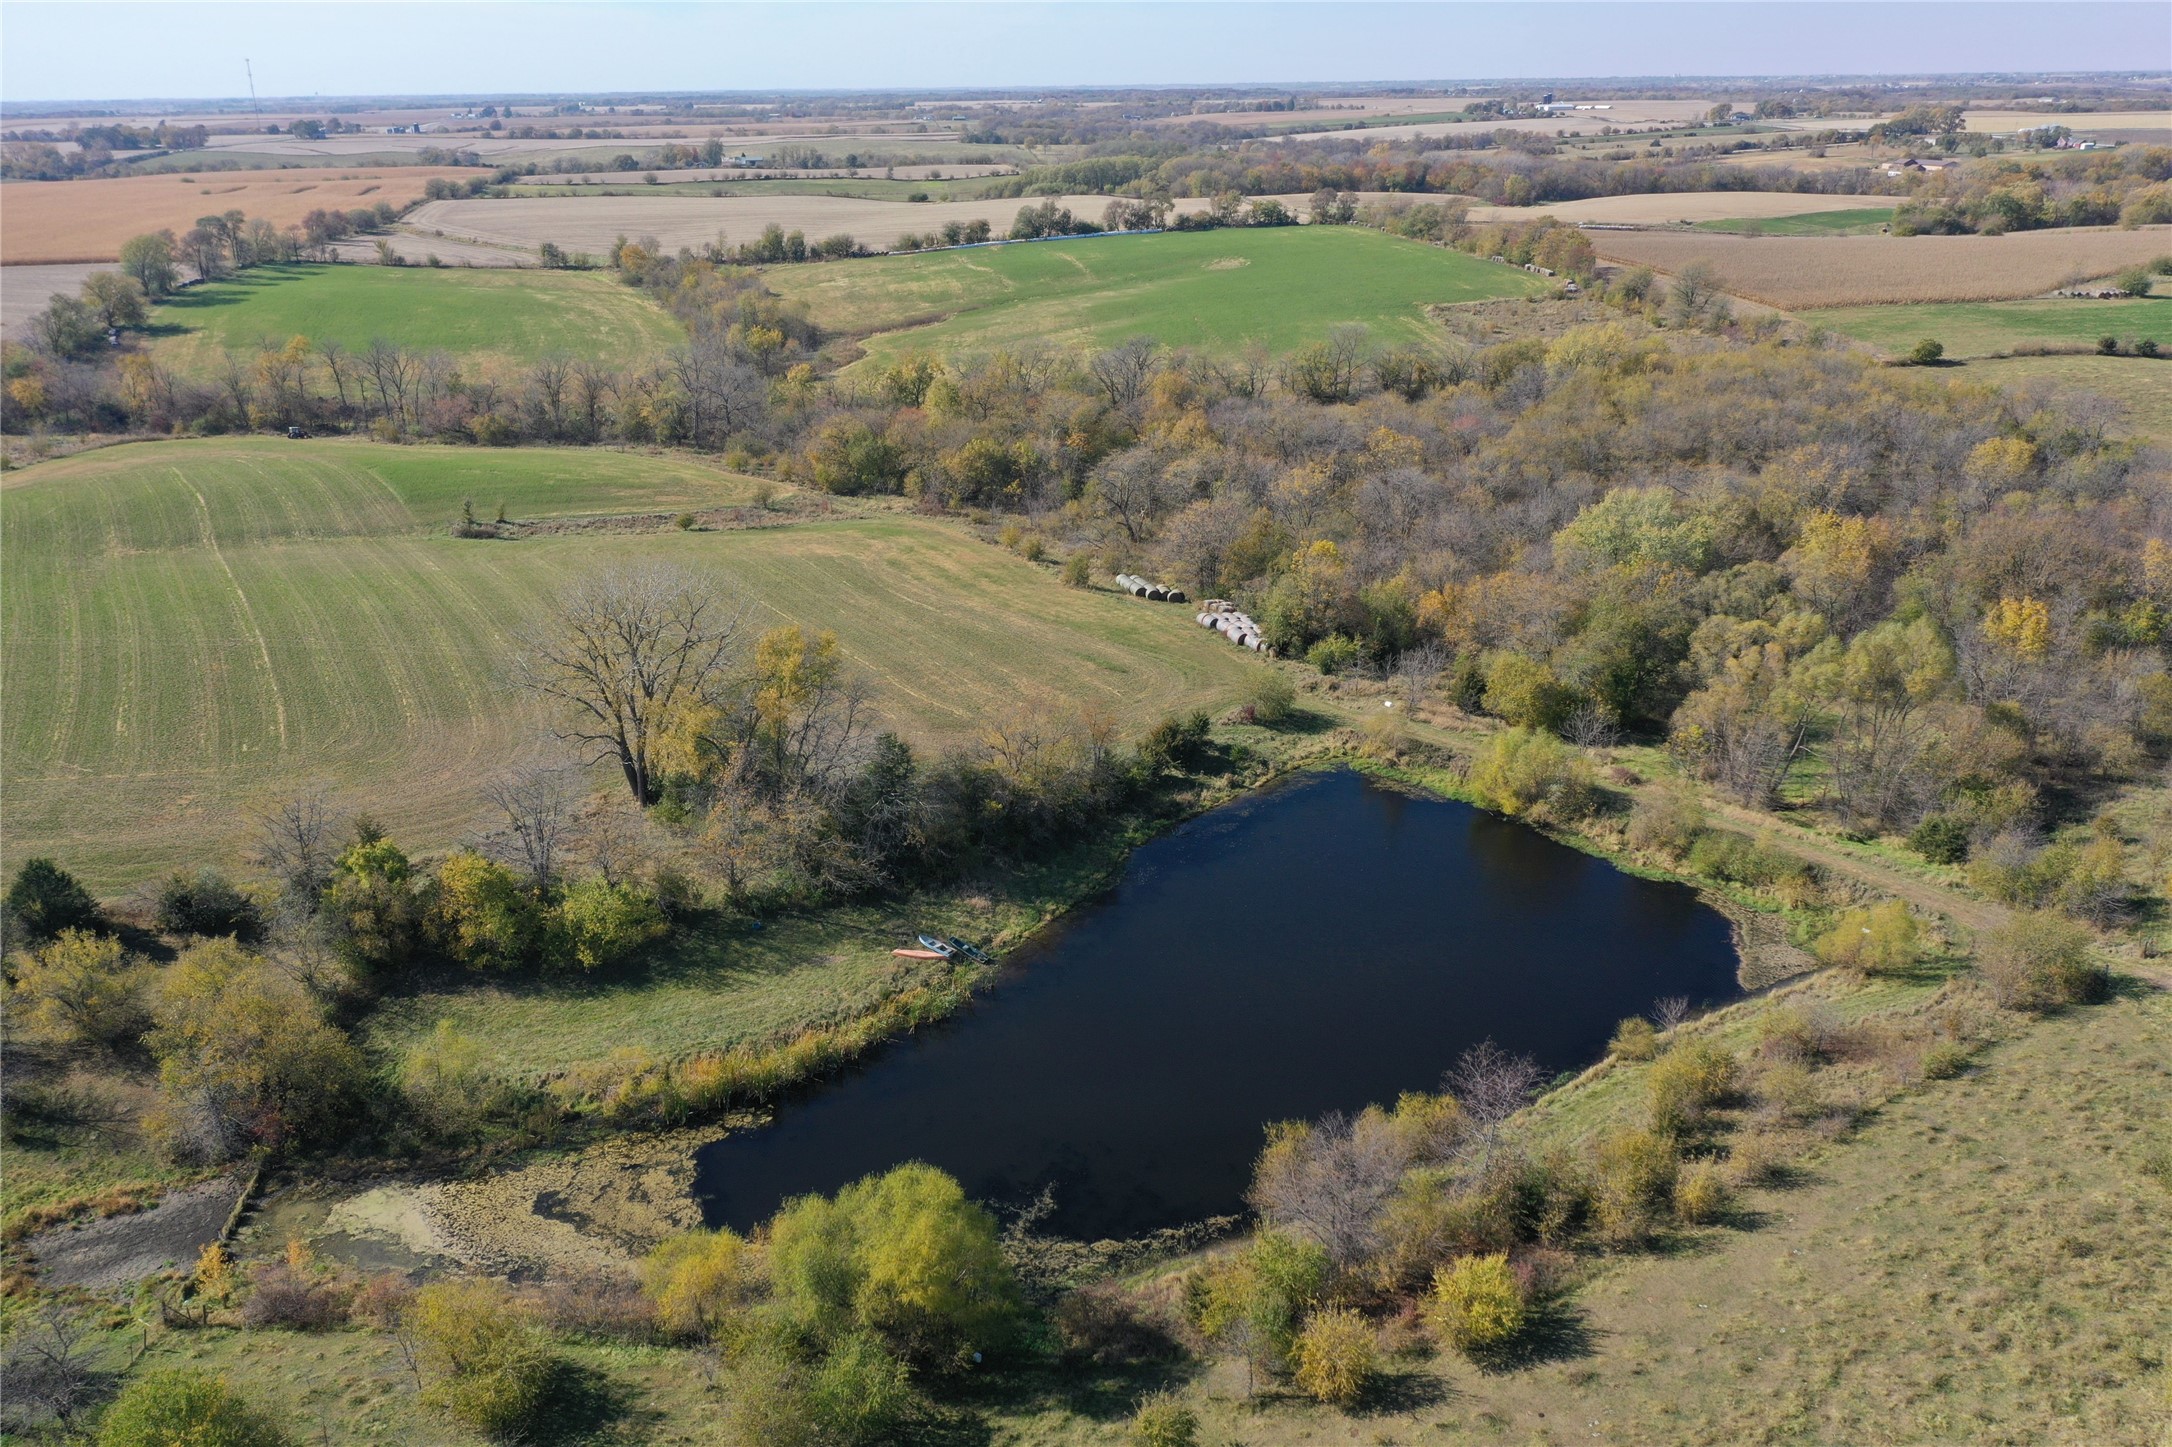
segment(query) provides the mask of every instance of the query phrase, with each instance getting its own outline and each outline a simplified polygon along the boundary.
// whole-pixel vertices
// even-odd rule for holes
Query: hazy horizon
[[[1882,78],[1967,74],[2157,76],[2131,61],[2172,57],[2172,7],[2153,0],[2090,0],[2048,8],[2021,0],[1702,0],[1538,0],[1534,3],[1184,0],[1180,3],[983,3],[559,4],[512,1],[444,4],[0,4],[0,101],[10,104],[245,100],[251,61],[257,95],[269,100],[546,94],[983,90],[1250,85],[1419,85],[1454,80],[1744,79],[1757,76]]]

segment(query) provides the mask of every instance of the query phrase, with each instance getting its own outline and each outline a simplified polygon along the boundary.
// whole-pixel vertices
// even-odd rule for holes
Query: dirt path
[[[1946,916],[1973,933],[1995,928],[2011,917],[2012,911],[2005,906],[1975,898],[1864,855],[1783,818],[1709,797],[1705,801],[1707,814],[1765,834],[1779,846],[1836,874],[1850,877],[1917,906]]]
[[[242,1176],[225,1176],[168,1193],[157,1206],[142,1212],[60,1227],[32,1238],[27,1244],[42,1282],[48,1286],[72,1286],[95,1291],[130,1285],[161,1270],[192,1268],[200,1249],[218,1239],[245,1185]]]

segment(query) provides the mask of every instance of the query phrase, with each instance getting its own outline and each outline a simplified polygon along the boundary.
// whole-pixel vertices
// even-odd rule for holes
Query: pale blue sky
[[[1541,0],[1537,3],[1247,3],[815,3],[731,4],[459,3],[64,4],[0,2],[0,98],[11,102],[111,98],[206,98],[244,95],[243,56],[250,57],[262,96],[824,88],[914,88],[1145,84],[1342,82],[1513,77],[2097,71],[2172,66],[2172,5],[2162,0],[1932,0],[1928,3],[1756,0],[1653,4],[1632,0]]]

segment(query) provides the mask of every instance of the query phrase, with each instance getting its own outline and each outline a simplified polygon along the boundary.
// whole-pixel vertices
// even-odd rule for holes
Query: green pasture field
[[[405,348],[524,363],[556,351],[614,365],[659,352],[683,339],[677,323],[638,292],[605,275],[527,269],[298,264],[259,267],[179,292],[153,311],[154,354],[164,364],[199,376],[210,372],[225,349],[253,350],[262,339],[282,343],[294,336],[337,341],[356,352],[380,337]]]
[[[1964,379],[1990,381],[2009,386],[2047,380],[2063,392],[2071,390],[2096,394],[2113,399],[2126,409],[2125,428],[2134,435],[2164,445],[2172,445],[2172,361],[2123,356],[2077,355],[2044,355],[1972,359],[1954,374]]]
[[[1829,328],[1895,356],[1904,354],[1922,338],[1940,340],[1949,359],[2001,356],[2020,348],[2041,346],[2094,347],[2100,337],[2114,334],[2125,346],[2147,337],[2172,350],[2172,297],[2108,300],[2062,298],[1966,303],[1921,303],[1812,309],[1796,313],[1804,322]]]
[[[521,633],[557,589],[608,565],[655,559],[710,569],[744,595],[759,626],[795,621],[837,630],[894,728],[925,744],[961,739],[989,710],[1036,691],[1120,710],[1129,721],[1230,696],[1253,663],[1174,609],[1059,585],[1052,572],[937,521],[886,515],[750,530],[564,533],[501,541],[453,539],[448,526],[468,498],[482,517],[673,511],[748,502],[752,484],[695,460],[583,450],[404,447],[361,442],[254,439],[132,444],[12,472],[0,494],[0,657],[9,685],[0,721],[0,779],[7,801],[6,859],[48,852],[107,892],[187,861],[235,860],[251,828],[246,811],[321,784],[372,810],[409,846],[443,846],[479,822],[479,785],[496,768],[560,754],[538,714],[506,683]]]
[[[1141,333],[1173,345],[1225,352],[1254,341],[1279,352],[1316,339],[1341,322],[1365,323],[1387,341],[1424,341],[1440,335],[1424,314],[1425,305],[1531,295],[1549,289],[1535,276],[1458,252],[1352,227],[1307,226],[1109,237],[877,258],[818,266],[771,268],[766,275],[772,290],[806,302],[816,323],[861,338],[876,359],[916,350],[957,353],[1038,340],[1068,346],[1104,346]]]
[[[1694,223],[1693,229],[1744,234],[1786,236],[1871,234],[1890,224],[1894,213],[1892,207],[1826,211],[1783,217],[1760,217],[1710,220]]]

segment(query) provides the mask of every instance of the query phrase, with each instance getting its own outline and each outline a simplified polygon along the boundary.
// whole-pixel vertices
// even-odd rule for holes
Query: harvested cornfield
[[[2172,226],[2134,229],[2094,228],[2029,231],[1999,236],[1834,236],[1768,237],[1644,231],[1590,233],[1595,247],[1604,260],[1674,273],[1699,260],[1711,264],[1729,292],[1783,309],[1935,301],[2003,300],[2035,296],[2077,280],[2103,276],[2172,251]]]
[[[1843,210],[1891,208],[1895,197],[1837,195],[1803,192],[1718,191],[1708,192],[1639,193],[1525,207],[1474,206],[1468,216],[1475,223],[1515,222],[1545,213],[1563,221],[1627,225],[1655,225],[1725,219],[1782,217]]]
[[[723,196],[582,196],[429,202],[410,215],[409,225],[420,233],[532,250],[546,240],[572,251],[605,254],[619,237],[654,236],[666,251],[702,246],[722,235],[731,243],[751,242],[769,225],[802,231],[810,240],[845,233],[874,250],[888,249],[901,235],[939,230],[947,221],[988,221],[1000,237],[1023,207],[1040,203],[1018,199],[917,203],[825,196],[765,194]],[[1054,198],[1081,218],[1099,221],[1110,200],[1105,196],[1075,195]],[[1181,211],[1205,210],[1209,201],[1194,199],[1178,203]]]
[[[284,227],[316,209],[349,210],[385,202],[399,208],[420,197],[431,177],[474,179],[474,170],[417,167],[347,168],[205,173],[199,176],[139,175],[107,179],[56,181],[10,181],[0,191],[0,260],[8,264],[114,261],[123,242],[136,234],[168,228],[184,233],[201,217],[236,209]]]

